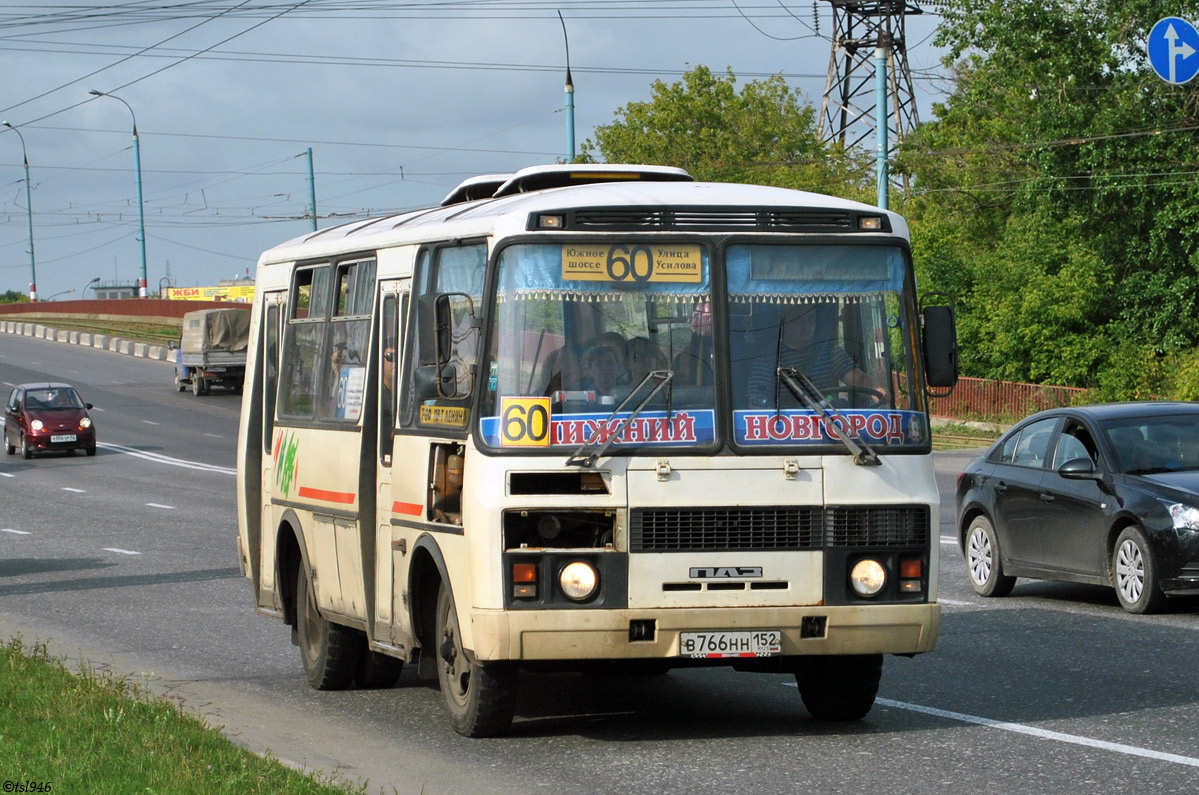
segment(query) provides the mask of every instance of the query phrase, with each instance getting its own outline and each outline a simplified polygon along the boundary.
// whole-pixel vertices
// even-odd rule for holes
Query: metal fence
[[[1013,421],[1037,411],[1085,401],[1086,390],[1081,388],[1039,385],[1027,383],[996,381],[977,378],[962,377],[949,397],[931,399],[931,416],[971,421],[978,420],[994,422]]]

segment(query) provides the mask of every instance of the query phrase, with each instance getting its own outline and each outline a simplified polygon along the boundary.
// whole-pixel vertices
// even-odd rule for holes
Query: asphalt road
[[[820,725],[807,717],[790,676],[740,674],[726,669],[676,671],[667,676],[639,678],[522,674],[520,707],[510,737],[472,741],[453,734],[441,712],[440,695],[406,670],[399,687],[381,691],[310,691],[284,625],[256,615],[236,561],[234,463],[239,397],[224,393],[202,398],[173,390],[171,365],[35,339],[0,335],[0,379],[4,396],[12,384],[49,378],[71,381],[94,406],[100,445],[98,455],[23,459],[0,454],[0,640],[17,634],[179,698],[243,745],[307,768],[370,784],[370,792],[435,793],[797,792],[956,793],[965,791],[1190,793],[1199,790],[1199,601],[1189,600],[1156,617],[1124,614],[1110,589],[1020,581],[1010,598],[990,601],[973,596],[951,535],[953,481],[971,451],[936,455],[943,501],[940,640],[936,651],[913,659],[887,658],[879,700],[867,719],[850,725]]]

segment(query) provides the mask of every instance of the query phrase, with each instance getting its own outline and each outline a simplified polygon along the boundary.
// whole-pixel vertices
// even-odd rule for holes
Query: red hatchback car
[[[15,386],[5,406],[4,435],[5,450],[11,456],[19,446],[24,458],[29,459],[36,452],[85,450],[90,457],[96,453],[96,435],[94,425],[88,411],[93,404],[83,402],[78,393],[72,386],[62,383],[35,383]]]

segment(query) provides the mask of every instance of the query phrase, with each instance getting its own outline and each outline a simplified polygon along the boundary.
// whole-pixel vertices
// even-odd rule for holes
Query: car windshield
[[[83,408],[83,404],[76,391],[71,388],[57,387],[55,388],[43,388],[28,390],[26,397],[26,408],[30,410],[75,410]]]
[[[1116,455],[1120,469],[1129,474],[1149,474],[1187,470],[1199,470],[1199,413],[1193,414],[1178,414],[1131,418],[1110,421],[1102,427]]]

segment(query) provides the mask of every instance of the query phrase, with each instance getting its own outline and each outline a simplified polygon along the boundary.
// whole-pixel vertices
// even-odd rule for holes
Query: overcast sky
[[[436,3],[377,0],[141,0],[103,3],[84,0],[0,1],[0,120],[21,128],[30,164],[38,297],[78,298],[91,279],[135,284],[140,274],[131,112],[120,102],[88,91],[113,92],[132,107],[140,136],[149,292],[154,293],[168,276],[174,286],[206,286],[251,272],[262,250],[309,231],[306,148],[313,148],[318,224],[322,229],[347,220],[436,204],[465,176],[557,162],[566,156],[564,100],[565,46],[560,10],[569,40],[577,149],[629,102],[648,100],[654,80],[673,84],[691,67],[731,68],[741,83],[781,72],[817,109],[826,85],[833,24],[828,0],[445,0]],[[20,141],[14,132],[0,126],[0,291],[29,292],[29,239]],[[931,39],[938,17],[930,13],[907,18],[908,56],[922,120],[947,86]]]

